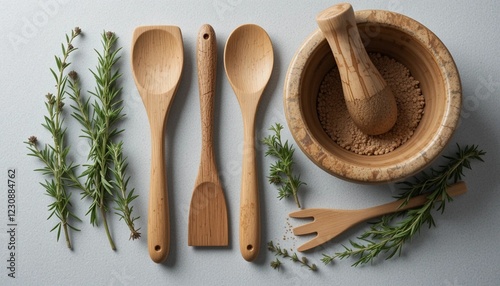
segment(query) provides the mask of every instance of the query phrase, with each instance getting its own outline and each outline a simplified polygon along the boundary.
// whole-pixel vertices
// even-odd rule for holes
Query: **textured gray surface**
[[[469,192],[448,206],[443,216],[436,215],[437,228],[423,231],[406,248],[401,257],[358,268],[351,268],[352,259],[324,267],[319,260],[322,253],[332,253],[341,249],[340,245],[363,230],[362,225],[307,256],[320,267],[316,274],[285,260],[281,272],[269,268],[269,262],[275,258],[265,248],[266,241],[275,240],[284,247],[295,248],[308,238],[293,238],[288,225],[302,223],[287,219],[287,213],[296,209],[292,201],[278,201],[275,190],[265,180],[270,159],[264,157],[264,147],[257,150],[261,194],[262,238],[261,254],[255,262],[249,263],[241,258],[238,245],[238,216],[241,156],[243,134],[239,106],[223,70],[223,46],[230,32],[240,24],[256,23],[268,31],[275,49],[275,69],[261,102],[257,123],[257,136],[265,136],[270,125],[275,122],[286,123],[282,107],[282,87],[289,62],[305,38],[317,28],[314,18],[317,13],[335,3],[331,1],[256,1],[234,0],[186,1],[73,1],[42,0],[38,1],[2,1],[0,12],[0,69],[2,109],[0,123],[0,179],[2,183],[0,197],[0,285],[201,285],[268,284],[312,285],[496,285],[499,277],[500,249],[495,243],[500,234],[499,211],[499,147],[500,71],[498,20],[500,5],[494,1],[352,1],[354,9],[384,9],[402,13],[422,23],[438,35],[452,53],[461,74],[464,102],[460,125],[445,153],[455,151],[454,143],[477,144],[488,152],[485,163],[473,165],[473,171],[465,171]],[[80,50],[72,54],[73,68],[80,72],[86,89],[93,89],[89,69],[97,64],[93,48],[100,48],[99,35],[104,29],[114,31],[120,37],[123,93],[127,116],[124,122],[125,151],[130,163],[131,185],[141,195],[135,204],[142,230],[146,233],[147,197],[149,181],[149,129],[146,115],[133,81],[130,69],[130,41],[134,27],[148,24],[178,25],[183,33],[185,49],[184,74],[169,116],[166,143],[166,159],[172,222],[171,254],[164,265],[156,265],[149,259],[145,236],[139,241],[129,241],[127,228],[113,216],[110,221],[118,252],[111,251],[102,228],[91,227],[85,214],[89,201],[80,201],[74,193],[76,212],[85,222],[78,224],[81,233],[73,233],[74,251],[69,251],[63,242],[56,243],[54,233],[48,233],[54,222],[46,219],[49,200],[37,183],[44,178],[31,170],[40,166],[38,161],[26,155],[27,149],[22,143],[29,135],[37,135],[41,141],[50,139],[40,125],[45,113],[43,106],[44,94],[53,91],[53,80],[48,68],[54,66],[53,55],[58,52],[65,33],[79,25],[86,34],[74,43]],[[199,162],[201,136],[195,53],[196,37],[199,27],[205,23],[212,24],[217,34],[219,49],[215,127],[217,160],[229,208],[230,224],[230,247],[226,249],[200,249],[187,246],[187,220],[189,205]],[[330,176],[311,163],[301,152],[296,151],[298,168],[307,184],[302,197],[304,207],[362,208],[390,201],[396,189],[393,185],[367,186],[349,183]],[[7,277],[8,242],[7,223],[7,171],[10,167],[17,169],[17,279]],[[79,128],[72,119],[67,119],[75,161],[83,162],[88,147],[86,141],[77,138]],[[286,128],[283,137],[294,141]]]

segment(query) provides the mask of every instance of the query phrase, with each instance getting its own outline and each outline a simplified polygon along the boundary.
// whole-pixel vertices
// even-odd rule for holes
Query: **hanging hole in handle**
[[[248,246],[247,244],[247,250],[249,251],[253,251],[254,247],[253,249],[253,245],[249,244]]]
[[[161,246],[159,245],[157,245],[154,247],[155,251],[159,252],[161,250]]]
[[[204,39],[206,40],[210,38],[210,35],[207,33],[206,32],[203,36]]]

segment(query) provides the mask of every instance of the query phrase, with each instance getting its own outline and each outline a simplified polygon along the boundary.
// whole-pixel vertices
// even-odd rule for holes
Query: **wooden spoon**
[[[135,82],[147,112],[151,133],[151,171],[148,216],[148,247],[151,259],[158,263],[164,262],[169,252],[170,243],[170,229],[166,175],[164,160],[164,140],[165,124],[170,106],[178,86],[183,67],[183,43],[180,28],[173,26],[145,26],[136,28],[133,34],[131,58],[133,74]]]
[[[188,245],[193,246],[228,246],[228,224],[226,203],[217,170],[213,147],[213,114],[215,94],[215,86],[217,66],[217,45],[215,32],[211,26],[207,24],[201,27],[198,35],[197,50],[198,79],[200,103],[202,134],[202,151],[199,169],[190,205],[188,225]]]
[[[319,13],[316,19],[318,25],[328,42],[336,61],[342,81],[343,91],[349,113],[353,121],[360,130],[369,135],[378,135],[389,131],[395,124],[397,117],[397,107],[393,93],[371,61],[362,43],[357,26],[352,6],[347,3],[341,3],[333,6]]]
[[[239,237],[241,254],[245,260],[252,261],[257,257],[260,247],[260,220],[259,199],[257,187],[257,178],[255,160],[255,117],[260,99],[272,73],[274,59],[272,43],[268,35],[261,27],[251,24],[246,24],[235,29],[229,37],[225,45],[224,58],[225,70],[230,83],[237,97],[243,117],[244,135],[243,160],[240,202],[240,224]]]
[[[426,203],[428,194],[423,194],[418,196],[411,198],[406,205],[402,206],[404,199],[382,205],[364,209],[356,210],[323,209],[317,208],[305,209],[290,213],[289,216],[293,218],[314,218],[314,221],[297,227],[293,228],[294,235],[304,235],[313,233],[317,233],[317,236],[299,247],[297,251],[306,251],[327,242],[357,224],[364,221],[380,216],[406,210],[420,206]],[[465,182],[461,181],[447,187],[447,194],[452,197],[460,195],[468,191]]]

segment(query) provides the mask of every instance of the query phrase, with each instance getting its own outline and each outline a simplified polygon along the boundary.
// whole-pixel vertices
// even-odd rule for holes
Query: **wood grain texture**
[[[383,78],[370,59],[361,40],[352,6],[347,3],[341,3],[333,6],[319,13],[316,19],[318,25],[328,42],[332,51],[340,73],[344,95],[348,111],[353,121],[360,130],[367,134],[376,135],[385,133],[393,127],[397,118],[397,107],[395,97]]]
[[[252,261],[257,257],[260,247],[260,209],[255,157],[255,117],[260,99],[272,73],[274,58],[272,44],[268,35],[260,26],[248,24],[236,28],[229,37],[226,43],[224,53],[224,60],[225,70],[230,83],[237,97],[243,117],[244,135],[243,158],[240,201],[240,224],[239,234],[240,252],[245,260]]]
[[[164,152],[165,124],[172,101],[177,90],[183,67],[183,43],[180,28],[173,26],[143,26],[136,28],[133,34],[131,58],[132,68],[135,82],[145,107],[151,131],[151,170],[148,215],[148,248],[151,259],[157,263],[163,262],[168,256],[170,245],[170,230],[169,207]]]
[[[435,34],[420,23],[404,15],[387,11],[373,10],[355,11],[358,29],[365,40],[366,48],[369,52],[380,53],[393,58],[407,67],[415,79],[419,81],[419,86],[425,99],[424,113],[420,122],[412,137],[405,143],[388,154],[375,156],[358,155],[341,147],[330,138],[322,128],[317,115],[317,93],[326,73],[336,66],[330,47],[321,30],[316,30],[307,37],[290,62],[285,78],[283,103],[288,126],[299,148],[318,166],[329,173],[342,179],[359,183],[378,184],[397,181],[413,175],[429,166],[439,156],[451,139],[459,121],[462,102],[462,89],[458,70],[451,54]]]
[[[299,247],[297,251],[306,251],[327,242],[357,224],[380,216],[414,208],[424,205],[427,200],[428,194],[423,194],[409,199],[408,204],[401,206],[405,199],[399,200],[386,204],[364,209],[356,210],[323,209],[317,208],[306,209],[290,213],[289,216],[293,218],[314,218],[312,222],[293,228],[294,235],[305,235],[317,232],[317,236]],[[458,182],[448,187],[447,192],[451,197],[457,196],[465,193],[467,189],[465,182]]]
[[[197,59],[202,135],[202,149],[199,169],[192,197],[189,211],[188,230],[188,245],[193,246],[227,246],[229,241],[228,236],[228,223],[226,202],[216,166],[213,144],[213,119],[216,84],[217,58],[217,44],[215,32],[211,26],[207,24],[201,27],[198,34],[197,45]]]

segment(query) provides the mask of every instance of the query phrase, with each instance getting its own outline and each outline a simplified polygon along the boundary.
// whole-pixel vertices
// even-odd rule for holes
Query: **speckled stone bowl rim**
[[[462,93],[459,73],[451,54],[439,38],[422,24],[402,14],[383,10],[364,10],[355,12],[357,24],[367,24],[380,25],[401,31],[426,48],[431,54],[438,67],[443,79],[447,106],[441,123],[437,131],[433,136],[419,151],[412,154],[407,154],[397,162],[389,165],[379,166],[373,161],[373,157],[385,158],[393,152],[384,155],[370,156],[372,161],[365,164],[361,155],[359,162],[354,163],[345,160],[338,156],[326,146],[322,146],[306,123],[303,117],[301,103],[301,79],[309,58],[326,40],[319,29],[310,34],[294,56],[288,68],[284,85],[284,107],[287,123],[293,137],[300,149],[305,153],[308,158],[325,171],[339,178],[349,181],[367,184],[377,184],[398,181],[408,177],[422,170],[435,160],[450,140],[455,130],[459,120]]]

